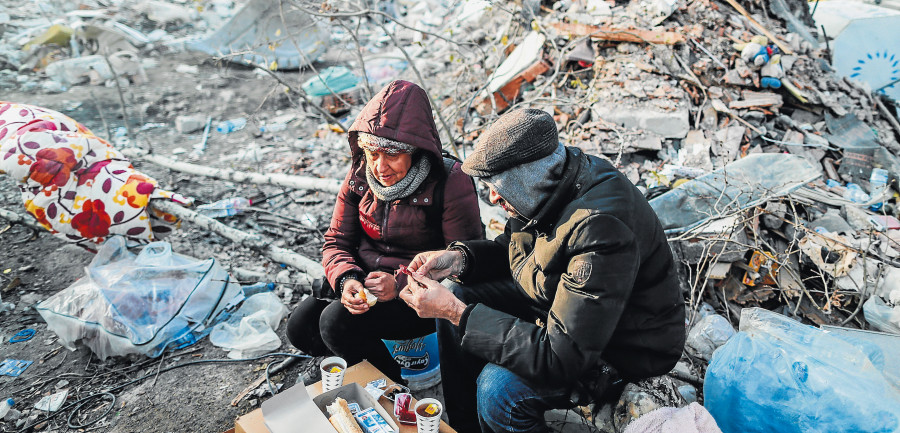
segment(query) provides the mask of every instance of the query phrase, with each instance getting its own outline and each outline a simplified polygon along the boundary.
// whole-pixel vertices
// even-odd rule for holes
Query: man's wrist
[[[468,253],[463,245],[457,244],[452,244],[448,247],[448,251],[458,252],[460,256],[460,260],[454,260],[454,263],[450,270],[450,278],[458,283],[467,273],[470,260]]]
[[[460,322],[465,311],[468,305],[457,299],[454,303],[451,309],[449,316],[447,320],[454,324],[455,326],[459,326]]]

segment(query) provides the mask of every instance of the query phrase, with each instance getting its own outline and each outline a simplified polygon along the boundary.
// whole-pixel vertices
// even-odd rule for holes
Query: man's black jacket
[[[465,249],[471,261],[461,282],[510,277],[534,302],[534,308],[542,324],[509,315],[481,304],[469,305],[459,323],[463,349],[539,383],[572,386],[600,364],[601,359],[615,367],[624,379],[635,380],[667,373],[679,359],[685,342],[684,303],[666,238],[656,215],[640,192],[629,180],[605,160],[584,154],[579,149],[568,147],[565,171],[557,189],[535,219],[526,224],[511,217],[503,234],[493,241],[465,241],[457,244]]]

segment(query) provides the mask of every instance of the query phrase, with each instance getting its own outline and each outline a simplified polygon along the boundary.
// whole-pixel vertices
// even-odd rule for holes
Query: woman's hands
[[[361,314],[367,312],[370,308],[368,304],[357,294],[365,288],[362,283],[354,279],[346,279],[343,284],[343,290],[341,296],[341,302],[351,314]]]
[[[392,274],[384,272],[377,271],[368,274],[363,282],[352,279],[345,280],[341,297],[341,303],[353,314],[361,314],[366,312],[372,307],[359,295],[364,289],[371,293],[366,296],[374,296],[379,301],[388,301],[397,297],[396,282]]]
[[[382,302],[391,300],[397,297],[396,281],[393,275],[385,272],[378,271],[369,273],[364,282],[364,287],[366,288]]]

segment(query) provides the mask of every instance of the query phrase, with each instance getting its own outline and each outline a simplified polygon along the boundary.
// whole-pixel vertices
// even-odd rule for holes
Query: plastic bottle
[[[274,290],[275,284],[271,282],[260,282],[251,285],[243,286],[242,291],[245,297],[249,297],[256,294]]]
[[[216,129],[219,133],[223,133],[225,134],[237,131],[243,129],[247,122],[247,119],[242,117],[243,118],[236,118],[222,121],[217,124]]]
[[[198,206],[197,211],[202,215],[212,218],[231,216],[241,212],[246,209],[252,204],[251,201],[243,197],[233,197],[215,202]]]
[[[848,183],[846,186],[846,191],[843,195],[844,198],[852,201],[855,203],[864,203],[870,200],[870,196],[859,187],[859,185],[852,183]]]
[[[264,125],[260,127],[260,132],[265,133],[271,133],[285,131],[287,128],[287,124],[283,123],[274,123],[270,124]]]
[[[4,419],[11,408],[15,403],[13,399],[12,398],[8,398],[1,402],[0,404],[0,419]]]
[[[889,179],[889,173],[887,170],[879,168],[873,168],[870,177],[870,186],[872,195],[881,194],[887,186]],[[869,209],[874,212],[879,212],[884,203],[876,203],[870,206]]]

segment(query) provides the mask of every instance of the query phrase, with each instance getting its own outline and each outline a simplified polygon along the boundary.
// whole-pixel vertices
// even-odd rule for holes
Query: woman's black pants
[[[420,319],[417,314],[399,298],[385,302],[379,302],[365,313],[357,315],[352,314],[337,300],[321,300],[310,296],[300,302],[289,317],[286,333],[289,340],[293,346],[309,355],[322,356],[332,353],[345,359],[348,365],[353,365],[365,359],[395,382],[401,383],[400,366],[396,363],[381,339],[398,340],[411,339],[427,335],[435,331],[435,319]]]

